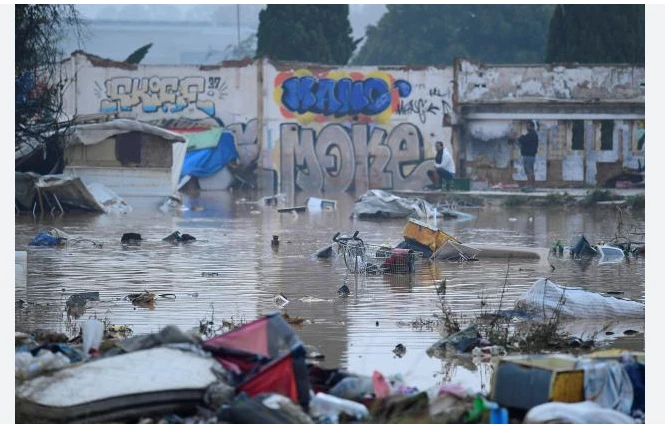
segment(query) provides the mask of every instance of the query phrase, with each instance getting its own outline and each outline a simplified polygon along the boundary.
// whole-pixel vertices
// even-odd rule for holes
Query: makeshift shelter
[[[79,177],[85,185],[100,183],[124,198],[135,196],[142,197],[158,197],[162,199],[176,192],[180,173],[186,151],[185,138],[181,135],[153,125],[129,119],[118,119],[107,122],[90,124],[74,125],[67,130],[64,136],[64,149],[65,167],[62,173],[67,176]]]
[[[202,190],[225,190],[229,188],[234,180],[234,176],[229,169],[228,165],[239,158],[235,143],[235,139],[232,133],[222,128],[213,128],[203,131],[183,133],[187,140],[187,150],[180,175],[180,185],[182,186],[192,178],[196,178]]]
[[[275,312],[219,336],[214,337],[204,342],[202,347],[212,353],[214,358],[221,363],[225,369],[233,374],[236,392],[244,392],[251,396],[267,392],[281,394],[300,404],[304,409],[308,409],[310,388],[308,372],[305,358],[306,352],[302,343],[290,326],[279,313]]]

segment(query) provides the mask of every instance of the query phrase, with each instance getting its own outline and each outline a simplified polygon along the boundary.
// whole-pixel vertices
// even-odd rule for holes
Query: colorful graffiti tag
[[[321,129],[318,134],[312,129],[303,127],[297,123],[283,123],[280,128],[281,172],[281,184],[287,189],[330,192],[364,191],[369,188],[390,189],[406,187],[423,187],[426,177],[425,173],[431,162],[424,160],[425,151],[423,137],[418,127],[410,123],[397,124],[390,132],[382,128],[365,124],[354,124],[350,127],[332,122]]]
[[[411,84],[403,79],[396,80],[389,74],[379,71],[364,75],[356,72],[333,71],[317,74],[305,69],[292,72],[282,72],[276,76],[274,98],[285,118],[298,120],[302,125],[313,121],[322,122],[329,120],[349,120],[362,123],[374,122],[379,123],[386,123],[390,121],[392,114],[398,110],[400,98],[408,97],[411,93]]]
[[[208,116],[214,117],[216,109],[214,100],[223,98],[226,94],[227,84],[219,77],[194,77],[177,78],[173,77],[158,77],[154,76],[141,78],[133,77],[116,77],[106,80],[103,87],[98,84],[96,93],[102,98],[100,102],[100,112],[104,113],[123,112],[129,112],[138,107],[144,113],[179,113],[191,106]]]

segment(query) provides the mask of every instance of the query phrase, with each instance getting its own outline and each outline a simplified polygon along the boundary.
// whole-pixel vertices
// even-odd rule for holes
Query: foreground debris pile
[[[472,393],[455,384],[438,385],[422,390],[405,383],[400,375],[386,376],[375,370],[372,376],[358,375],[343,369],[326,369],[309,362],[308,350],[280,313],[273,313],[206,340],[170,325],[157,333],[132,337],[131,333],[93,319],[83,323],[81,336],[70,341],[65,335],[46,331],[16,334],[15,389],[16,397],[15,414],[17,423],[88,423],[111,422],[140,423],[507,423],[573,422],[626,423],[638,422],[644,418],[644,357],[627,354],[606,353],[596,357],[558,359],[555,366],[551,357],[501,357],[506,352],[494,351],[500,361],[495,372],[494,387],[490,396]],[[456,349],[474,339],[461,333],[446,340]]]

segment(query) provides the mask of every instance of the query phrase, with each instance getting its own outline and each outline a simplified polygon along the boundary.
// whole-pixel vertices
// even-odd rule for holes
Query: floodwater
[[[435,287],[445,277],[449,304],[466,321],[481,312],[481,298],[496,309],[503,290],[502,309],[506,309],[539,278],[547,277],[559,284],[582,287],[598,292],[621,291],[626,298],[645,300],[645,258],[632,258],[618,263],[600,264],[598,259],[580,260],[485,259],[463,262],[418,261],[414,275],[349,275],[341,256],[321,260],[311,255],[330,243],[334,233],[351,234],[357,230],[366,243],[394,245],[403,239],[404,219],[359,220],[352,218],[353,195],[318,196],[338,201],[335,210],[281,214],[277,209],[305,204],[308,195],[296,196],[294,202],[266,206],[256,192],[244,192],[204,192],[185,201],[189,210],[168,214],[155,209],[137,207],[128,215],[62,215],[35,217],[26,213],[15,217],[15,250],[28,250],[27,290],[16,290],[16,298],[27,302],[15,308],[15,330],[46,328],[76,336],[81,322],[92,316],[132,328],[135,335],[155,332],[171,323],[185,330],[198,327],[201,321],[213,321],[218,328],[223,320],[242,323],[278,309],[273,298],[282,291],[290,301],[284,308],[290,316],[307,319],[294,328],[304,343],[316,347],[326,358],[320,363],[325,368],[346,367],[352,372],[371,375],[375,369],[386,375],[401,374],[407,384],[423,389],[443,383],[460,383],[473,391],[489,392],[493,364],[461,358],[443,360],[427,356],[426,349],[445,334],[431,323],[441,311]],[[611,206],[587,210],[488,207],[457,209],[474,215],[467,221],[438,220],[438,226],[464,243],[546,248],[559,238],[566,246],[582,233],[594,244],[613,239],[617,231],[618,211]],[[27,247],[31,239],[41,230],[55,227],[80,240],[63,248]],[[598,344],[644,351],[643,322],[640,334],[624,337],[621,331],[601,339]],[[99,299],[76,311],[67,311],[66,302],[72,294],[99,291]],[[623,225],[644,233],[644,211],[621,213]],[[146,290],[158,294],[151,308],[133,305],[125,296]],[[161,240],[175,230],[195,236],[197,242],[175,246]],[[140,246],[123,247],[119,240],[125,232],[139,233],[144,240]],[[336,291],[344,283],[352,290],[349,296],[341,299]],[[398,343],[406,346],[406,353],[398,358],[392,351]],[[279,235],[279,247],[271,247],[272,235]]]

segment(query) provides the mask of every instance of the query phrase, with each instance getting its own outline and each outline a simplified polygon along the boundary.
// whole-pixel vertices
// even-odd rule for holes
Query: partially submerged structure
[[[112,61],[78,51],[62,63],[62,77],[69,82],[63,98],[65,114],[118,114],[170,129],[200,125],[225,128],[233,133],[238,151],[238,166],[255,172],[257,187],[291,195],[296,192],[354,192],[358,195],[369,189],[396,190],[420,190],[429,183],[426,172],[433,167],[436,140],[453,143],[457,177],[474,190],[497,184],[512,184],[526,179],[518,147],[511,140],[523,131],[524,120],[535,120],[540,144],[536,157],[535,174],[539,187],[611,187],[622,181],[643,179],[645,163],[645,65],[627,64],[582,65],[570,64],[487,65],[468,59],[456,59],[451,65],[411,66],[340,66],[273,61],[262,58],[209,65],[137,65]]]
[[[64,148],[65,166],[62,174],[80,178],[86,184],[101,183],[125,198],[159,198],[159,202],[177,190],[178,181],[186,152],[186,140],[182,135],[145,123],[128,119],[118,119],[108,122],[71,127],[64,139]]]
[[[41,176],[36,173],[16,172],[15,204],[18,210],[63,212],[67,209],[77,209],[89,211],[106,212],[112,207],[124,212],[131,210],[131,203],[154,202],[156,206],[177,191],[178,182],[186,151],[186,140],[183,136],[155,126],[129,119],[115,119],[109,121],[87,124],[73,124],[57,134],[62,158],[62,172]]]

